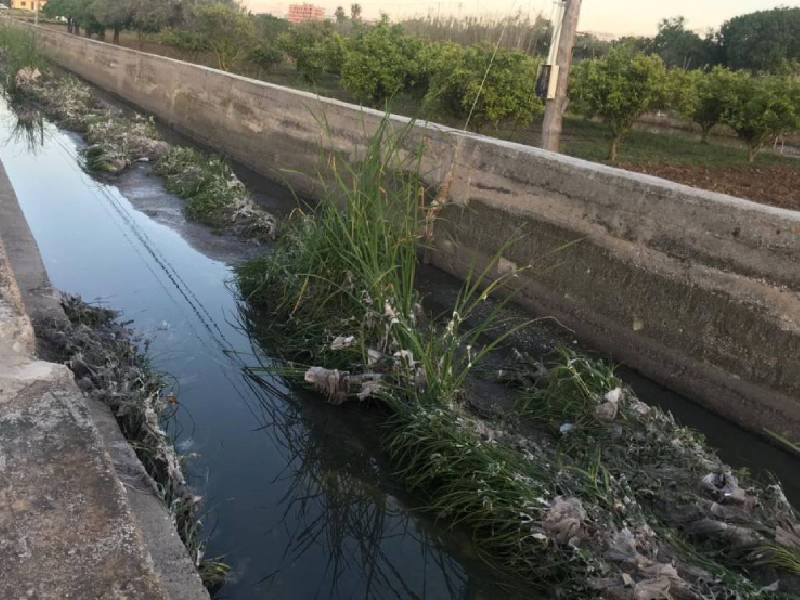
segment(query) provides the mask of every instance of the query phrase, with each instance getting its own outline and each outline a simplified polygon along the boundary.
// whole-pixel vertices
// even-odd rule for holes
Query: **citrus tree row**
[[[780,136],[800,129],[800,80],[795,75],[759,75],[743,70],[734,71],[720,65],[707,70],[666,69],[660,56],[640,53],[627,46],[613,48],[607,57],[581,62],[573,68],[570,84],[571,110],[592,118],[599,118],[607,124],[610,135],[609,160],[616,160],[619,147],[638,119],[648,112],[660,109],[672,109],[700,127],[704,143],[716,125],[727,125],[748,148],[748,156],[751,163],[761,150]]]
[[[315,83],[326,77],[338,82],[347,93],[363,104],[384,108],[391,99],[404,98],[426,116],[441,116],[478,131],[488,125],[512,124],[517,127],[527,126],[543,112],[543,103],[535,96],[535,82],[540,59],[521,52],[506,51],[490,45],[465,45],[448,42],[430,42],[407,34],[401,26],[390,24],[387,18],[369,27],[356,18],[337,17],[336,22],[311,22],[295,25],[270,15],[250,15],[234,3],[214,2],[169,3],[158,0],[49,0],[44,11],[66,19],[72,28],[83,27],[85,33],[130,29],[143,33],[159,32],[160,41],[190,52],[211,53],[220,69],[231,70],[246,62],[268,71],[288,59],[305,80]],[[609,131],[609,160],[615,160],[626,135],[646,112],[669,108],[699,125],[704,142],[715,125],[727,125],[747,145],[751,162],[760,150],[781,135],[800,128],[800,85],[795,75],[757,75],[720,66],[700,70],[668,69],[660,56],[639,51],[634,44],[619,44],[603,57],[581,61],[574,66],[570,83],[570,112],[605,121]]]

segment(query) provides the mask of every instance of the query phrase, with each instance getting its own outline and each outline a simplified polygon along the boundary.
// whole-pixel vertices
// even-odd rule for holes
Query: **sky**
[[[800,6],[799,0],[583,0],[579,29],[618,35],[655,35],[659,19],[681,15],[687,17],[689,29],[704,31],[709,28],[718,28],[725,20],[740,14],[782,6]],[[450,15],[481,15],[506,16],[517,12],[550,15],[554,4],[553,0],[360,0],[365,18],[377,18],[382,11],[394,18],[409,16],[433,14]],[[246,6],[253,12],[270,12],[280,17],[286,14],[289,1],[267,0],[244,0]],[[305,0],[324,7],[332,14],[336,6],[343,5],[347,11],[352,0]]]

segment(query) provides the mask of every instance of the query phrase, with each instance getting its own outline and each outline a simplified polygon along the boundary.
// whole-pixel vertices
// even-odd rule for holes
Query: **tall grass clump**
[[[7,25],[0,25],[0,69],[2,69],[4,91],[10,96],[14,96],[17,91],[17,75],[21,69],[42,69],[45,65],[45,60],[38,48],[34,32]]]
[[[349,399],[372,399],[389,407],[391,415],[386,424],[386,448],[401,479],[429,501],[429,509],[452,526],[462,526],[479,540],[483,557],[498,568],[528,582],[553,580],[568,568],[585,571],[586,558],[570,548],[550,549],[541,524],[553,495],[546,489],[553,478],[517,450],[485,439],[480,423],[470,417],[462,401],[468,373],[505,338],[503,334],[486,343],[487,330],[498,327],[497,307],[484,318],[471,318],[505,280],[501,277],[484,288],[495,260],[468,279],[452,311],[439,320],[424,315],[415,283],[417,263],[426,221],[425,190],[418,177],[420,153],[403,151],[403,132],[392,132],[385,120],[354,166],[335,160],[333,183],[317,208],[296,213],[273,253],[243,265],[238,272],[239,288],[249,303],[256,330],[289,361],[284,374],[302,377],[337,404]]]
[[[421,148],[408,152],[403,145],[407,130],[392,131],[386,118],[354,164],[336,158],[332,159],[333,171],[321,203],[312,210],[295,212],[273,253],[243,265],[238,271],[240,289],[250,305],[259,311],[262,331],[273,338],[287,358],[335,368],[347,368],[357,364],[362,375],[374,375],[381,380],[383,392],[400,385],[401,393],[449,402],[455,401],[470,368],[495,345],[478,347],[477,340],[496,321],[495,312],[466,332],[462,326],[473,312],[505,280],[501,278],[481,291],[480,284],[487,279],[491,265],[466,284],[449,319],[440,324],[424,315],[416,285],[417,264],[428,215],[424,200],[427,192],[419,174]]]
[[[517,272],[493,280],[500,254],[467,279],[452,310],[434,319],[424,313],[416,283],[417,263],[432,218],[425,201],[428,192],[419,177],[422,148],[409,150],[405,130],[394,130],[386,119],[367,145],[357,151],[354,163],[332,155],[325,193],[317,206],[294,213],[272,253],[238,267],[238,286],[248,305],[246,316],[254,330],[283,360],[269,370],[309,385],[337,404],[356,399],[379,404],[389,410],[382,430],[386,452],[400,480],[421,499],[422,505],[446,525],[472,534],[478,554],[505,576],[560,597],[644,597],[666,590],[687,598],[722,597],[723,590],[733,590],[746,599],[756,589],[746,574],[774,544],[786,548],[780,527],[794,527],[798,519],[777,486],[744,488],[731,470],[704,446],[701,439],[660,411],[646,406],[622,385],[609,364],[564,350],[525,382],[517,408],[508,421],[478,417],[467,402],[467,388],[476,366],[523,323],[511,324],[500,319],[505,304],[486,301]],[[770,568],[794,564],[791,555],[772,551]]]

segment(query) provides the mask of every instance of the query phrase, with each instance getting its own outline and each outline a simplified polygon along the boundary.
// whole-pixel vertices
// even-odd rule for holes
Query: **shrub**
[[[535,83],[538,64],[536,60],[522,53],[501,51],[495,52],[493,48],[484,46],[463,47],[453,44],[443,44],[439,48],[438,58],[434,57],[430,66],[432,73],[429,89],[425,101],[426,105],[434,111],[440,111],[450,116],[467,120],[479,131],[487,122],[497,126],[501,121],[512,120],[520,125],[527,125],[543,111],[543,105],[535,94]]]
[[[722,120],[734,130],[739,138],[748,146],[748,161],[753,162],[759,151],[778,136],[800,128],[800,112],[798,86],[796,79],[778,76],[757,77],[739,70],[732,78],[730,93],[724,100]]]
[[[416,89],[420,73],[418,58],[422,44],[419,40],[405,36],[400,26],[391,26],[385,21],[375,27],[361,31],[354,39],[345,53],[341,71],[343,87],[360,101],[369,104],[378,105],[401,92]]]
[[[331,50],[329,39],[334,35],[333,26],[327,22],[308,22],[296,26],[278,36],[278,46],[293,60],[298,71],[304,79],[310,82],[315,82],[331,65],[328,54]]]
[[[261,68],[267,70],[271,69],[282,62],[283,58],[283,52],[278,48],[276,44],[268,40],[264,40],[255,46],[248,55],[249,60]]]
[[[194,18],[194,25],[197,32],[207,43],[209,48],[216,56],[219,68],[226,71],[231,69],[237,62],[243,58],[255,42],[256,32],[255,27],[249,16],[237,8],[221,3],[202,5],[195,9]]]
[[[725,106],[730,104],[735,82],[737,78],[737,74],[724,67],[718,66],[709,72],[694,71],[692,79],[695,91],[693,101],[683,106],[681,112],[690,119],[701,127],[702,135],[702,141],[706,142],[713,127],[722,121]]]
[[[194,53],[206,51],[210,49],[207,39],[197,32],[181,29],[168,29],[161,32],[159,39],[164,44],[172,46],[185,51]]]
[[[667,98],[668,88],[667,72],[660,56],[643,54],[623,45],[613,49],[606,57],[582,62],[574,67],[570,84],[570,97],[573,107],[579,112],[590,118],[599,117],[607,124],[611,135],[608,159],[612,161],[616,160],[620,143],[630,131],[637,119],[647,111],[663,106]]]

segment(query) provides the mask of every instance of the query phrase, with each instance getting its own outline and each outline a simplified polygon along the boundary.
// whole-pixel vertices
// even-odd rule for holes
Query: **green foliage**
[[[98,25],[104,29],[110,28],[114,30],[114,41],[118,42],[120,30],[129,27],[132,21],[133,15],[133,5],[131,0],[93,0],[91,7],[92,15]]]
[[[765,72],[775,72],[785,60],[800,60],[800,7],[780,7],[772,10],[760,11],[732,18],[723,25],[719,34],[721,49],[726,65],[732,69],[748,69]]]
[[[512,121],[520,125],[527,125],[543,111],[543,105],[535,95],[534,89],[538,64],[536,60],[522,53],[504,51],[485,46],[462,47],[454,44],[445,44],[431,49],[436,55],[430,67],[432,72],[429,90],[425,98],[426,105],[432,109],[466,121],[478,131],[488,123],[496,126],[503,121]]]
[[[800,109],[798,85],[797,79],[778,76],[767,76],[759,77],[740,71],[732,74],[729,93],[723,100],[723,121],[735,131],[737,135],[748,147],[748,155],[751,163],[759,151],[778,136],[800,128]]]
[[[267,39],[273,41],[282,33],[287,32],[290,28],[290,23],[287,19],[276,17],[270,14],[265,13],[259,14],[252,17],[257,31],[258,37]]]
[[[325,71],[336,67],[331,64],[330,50],[331,52],[330,39],[334,34],[333,25],[326,21],[320,22],[309,21],[298,25],[279,35],[278,40],[278,45],[288,56],[292,58],[298,71],[303,78],[310,82],[316,81]]]
[[[650,110],[663,106],[667,99],[668,87],[667,74],[662,59],[656,55],[647,55],[633,50],[627,46],[617,46],[605,58],[581,62],[573,68],[570,89],[570,98],[574,109],[590,118],[599,117],[607,124],[611,135],[609,160],[616,160],[618,147],[624,136],[629,133],[637,119]]]
[[[693,113],[698,102],[698,84],[704,73],[698,70],[688,70],[680,68],[674,68],[667,71],[667,76],[665,86],[665,106],[672,109],[689,118]]]
[[[342,86],[360,101],[372,105],[379,105],[402,91],[411,91],[418,85],[420,72],[419,55],[422,44],[419,40],[406,36],[401,27],[383,22],[375,27],[361,30],[351,42],[344,55],[344,60],[341,68]]]
[[[692,73],[690,84],[693,88],[692,100],[680,107],[683,114],[701,127],[703,141],[706,141],[709,134],[713,127],[722,121],[726,106],[731,104],[737,78],[737,74],[722,66],[718,66],[707,72],[696,71]]]
[[[207,5],[201,5],[194,10],[193,21],[196,32],[201,35],[217,58],[219,68],[223,70],[230,70],[244,57],[254,44],[256,36],[256,28],[248,15],[239,8],[223,3],[216,3]]]
[[[234,174],[229,164],[220,158],[207,158],[193,148],[178,146],[173,146],[155,165],[156,172],[166,178],[168,191],[187,200],[184,210],[188,218],[211,226],[220,227],[224,225],[226,214],[247,197],[247,191]]]
[[[536,388],[527,392],[520,401],[518,406],[521,412],[547,424],[557,434],[561,425],[569,422],[578,432],[592,430],[596,419],[595,412],[599,397],[613,389],[620,386],[621,382],[614,374],[614,367],[604,361],[592,359],[575,353],[569,349],[563,348],[558,351],[556,363],[538,383]]]
[[[0,51],[2,58],[0,65],[2,69],[3,85],[3,90],[11,96],[17,95],[17,74],[20,69],[27,68],[34,68],[43,69],[46,61],[39,51],[34,33],[10,25],[0,25]]]
[[[593,34],[588,32],[578,32],[576,40],[576,44],[573,53],[573,59],[578,62],[582,60],[598,58],[607,55],[612,46],[611,42],[602,40]]]
[[[132,7],[131,22],[131,27],[138,32],[140,36],[146,33],[155,33],[160,31],[167,25],[173,13],[171,4],[162,0],[131,0]]]
[[[278,47],[276,43],[270,40],[261,40],[250,52],[248,56],[249,61],[263,69],[268,70],[281,63],[283,59],[283,53]]]
[[[521,52],[535,56],[546,54],[552,30],[551,21],[541,14],[530,17],[519,12],[512,15],[500,17],[470,15],[461,17],[440,15],[440,14],[406,18],[400,22],[406,32],[415,37],[433,42],[453,42],[465,46],[478,44],[497,45],[503,50]],[[591,34],[579,34],[579,37],[584,39]]]
[[[657,36],[653,39],[649,50],[661,56],[667,67],[677,67],[685,69],[702,67],[712,62],[714,53],[711,40],[704,40],[696,33],[686,28],[686,19],[681,16],[664,20],[660,22]]]
[[[211,50],[207,39],[200,34],[191,30],[166,28],[161,32],[159,38],[161,43],[172,46],[184,51],[195,53]]]

